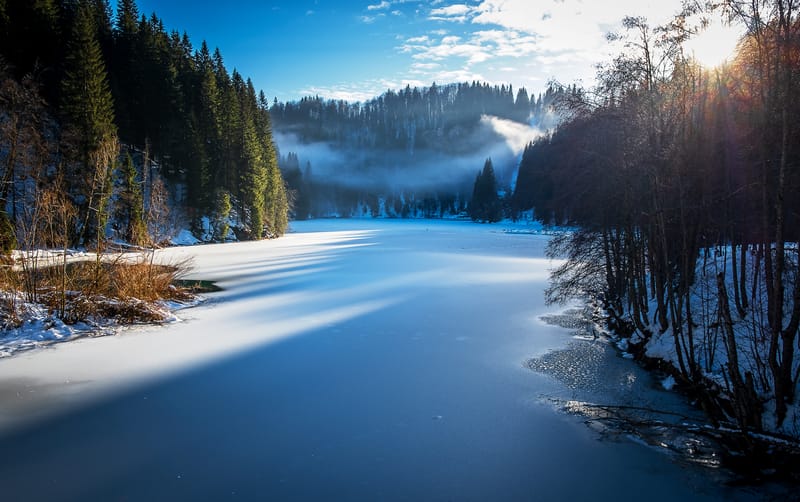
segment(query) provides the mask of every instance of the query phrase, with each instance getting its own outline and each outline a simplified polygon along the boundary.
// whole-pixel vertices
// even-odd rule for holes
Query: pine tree
[[[230,227],[229,224],[229,219],[232,207],[230,195],[226,190],[218,190],[216,194],[213,211],[212,228],[212,238],[216,241],[224,242],[228,235]]]
[[[97,39],[105,60],[109,60],[112,55],[113,41],[112,12],[110,4],[108,0],[91,0],[91,6],[96,28]]]
[[[514,120],[520,122],[527,123],[531,114],[531,102],[527,90],[522,86],[518,91],[514,105]]]
[[[285,184],[279,168],[277,150],[273,141],[271,118],[265,100],[261,100],[261,104],[258,108],[256,124],[260,142],[266,164],[267,181],[265,199],[266,225],[268,234],[271,238],[283,235],[288,227],[289,202]],[[248,82],[248,87],[252,89],[252,82]]]
[[[79,7],[65,61],[66,71],[62,86],[62,111],[68,123],[77,129],[81,143],[81,152],[87,155],[98,148],[100,144],[116,134],[114,123],[113,102],[107,79],[105,66],[96,37],[93,18],[85,2],[80,2]]]
[[[96,28],[90,7],[85,0],[79,3],[65,62],[65,74],[62,84],[62,112],[67,129],[63,136],[74,148],[71,175],[82,226],[79,230],[79,241],[85,244],[93,232],[99,247],[105,238],[104,229],[110,185],[110,170],[118,152],[117,132],[114,123],[113,102],[99,45],[96,38]]]
[[[115,103],[115,113],[120,129],[120,135],[126,142],[135,143],[140,139],[137,134],[136,119],[137,112],[141,107],[140,98],[137,91],[141,88],[141,73],[136,52],[139,32],[138,15],[138,9],[134,0],[120,0],[117,4],[116,22],[114,32],[114,55],[109,60],[110,85],[116,98]]]
[[[147,244],[148,233],[144,217],[144,205],[142,188],[139,180],[139,176],[130,153],[128,153],[121,171],[122,186],[116,202],[116,216],[117,222],[123,225],[123,238],[131,244],[139,246]]]
[[[215,188],[212,184],[216,173],[212,171],[212,166],[217,165],[221,154],[221,122],[220,118],[221,102],[220,92],[207,45],[204,40],[195,58],[197,63],[199,78],[198,100],[196,112],[197,130],[197,145],[196,162],[193,167],[195,172],[189,172],[189,177],[198,181],[197,191],[193,193],[190,185],[190,200],[199,208],[204,209],[211,208],[214,203],[213,193]]]
[[[497,183],[491,159],[487,159],[484,166],[483,170],[477,175],[473,190],[473,194],[471,202],[469,206],[469,215],[473,221],[486,222],[492,223],[499,221],[502,217],[502,210],[499,198],[497,192]]]
[[[220,104],[218,109],[219,139],[218,157],[215,166],[214,180],[216,185],[224,187],[232,194],[237,197],[240,195],[238,169],[243,157],[242,146],[243,114],[239,96],[244,85],[240,75],[235,70],[232,79],[222,66],[217,72],[216,81],[220,96]],[[215,57],[219,55],[218,50]]]
[[[135,0],[120,0],[117,2],[118,6],[116,25],[118,36],[122,38],[133,38],[136,34],[138,30],[139,13],[136,5]]]
[[[241,138],[241,164],[238,170],[241,181],[240,185],[241,189],[240,194],[243,209],[242,214],[249,229],[251,238],[258,239],[263,237],[265,224],[266,212],[265,201],[268,175],[265,153],[259,140],[256,125],[256,116],[258,112],[254,90],[250,82],[245,86],[238,73],[234,72],[233,82],[239,96],[239,109],[241,110],[239,119]]]

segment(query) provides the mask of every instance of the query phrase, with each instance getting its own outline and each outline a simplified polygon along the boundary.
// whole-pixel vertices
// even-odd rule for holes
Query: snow
[[[24,303],[18,298],[13,299],[18,305],[19,315],[25,319],[17,326],[7,327],[0,332],[0,359],[10,357],[25,351],[44,348],[57,343],[71,341],[88,336],[94,337],[114,334],[119,327],[113,320],[95,320],[91,323],[80,322],[70,325],[66,324],[39,304]],[[179,318],[175,313],[180,310],[198,305],[201,299],[191,302],[185,303],[174,301],[159,301],[154,303],[151,308],[163,318],[162,323],[180,322]],[[1,293],[0,297],[1,301],[11,301],[7,293]]]
[[[695,325],[694,350],[697,363],[705,377],[717,383],[724,389],[729,387],[729,380],[724,374],[728,366],[728,354],[725,344],[725,335],[721,332],[716,280],[717,275],[723,272],[730,292],[732,281],[732,271],[729,261],[732,254],[730,248],[721,247],[708,250],[708,255],[698,260],[695,283],[692,287],[691,297],[693,316]],[[766,298],[763,288],[763,281],[759,281],[759,286],[752,291],[752,258],[748,275],[748,290],[755,293],[745,318],[740,318],[731,300],[733,328],[737,343],[740,372],[743,376],[747,372],[757,375],[761,374],[755,354],[766,362],[768,351],[768,340],[762,336],[753,336],[753,329],[766,333]],[[786,419],[782,427],[776,427],[773,396],[759,385],[757,389],[766,405],[762,423],[765,430],[800,438],[800,405],[790,403]],[[650,358],[661,359],[676,368],[680,368],[672,327],[661,333],[651,315],[653,334],[645,345],[645,355]],[[793,347],[795,354],[793,374],[800,372],[800,345]],[[657,312],[656,300],[650,298],[649,313]],[[637,331],[629,341],[636,343],[645,338]],[[793,244],[787,244],[787,249],[791,248]],[[685,337],[682,343],[686,344]]]
[[[68,262],[72,262],[87,259],[91,259],[97,255],[90,253],[84,250],[71,249],[61,250],[34,249],[29,251],[14,250],[11,254],[11,258],[15,264],[20,265],[24,263],[34,263],[38,265],[43,265],[49,263],[61,263],[65,255]]]
[[[168,248],[157,252],[157,259],[171,262],[192,257],[195,269],[186,279],[214,280],[222,289],[201,306],[180,312],[183,322],[162,326],[138,326],[120,330],[116,336],[84,337],[0,360],[0,482],[5,497],[34,499],[220,499],[235,491],[241,498],[310,499],[529,499],[532,493],[540,500],[635,499],[648,492],[657,500],[726,500],[725,488],[712,484],[706,472],[674,464],[658,453],[629,442],[603,442],[579,420],[557,414],[541,397],[567,393],[570,389],[524,367],[525,360],[571,341],[569,331],[536,320],[551,310],[542,300],[552,262],[544,256],[548,236],[513,232],[517,224],[482,225],[456,221],[315,220],[292,223],[292,232],[276,240]]]
[[[44,347],[54,343],[66,341],[92,332],[92,328],[83,324],[68,326],[56,318],[51,316],[39,306],[27,305],[25,309],[28,318],[19,327],[3,330],[0,339],[0,358],[8,357],[21,351]]]
[[[171,244],[175,246],[190,246],[202,243],[187,229],[181,229],[176,236],[171,239]]]

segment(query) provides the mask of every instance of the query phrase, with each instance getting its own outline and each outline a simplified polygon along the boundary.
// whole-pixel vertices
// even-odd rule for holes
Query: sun
[[[721,66],[732,59],[739,41],[743,33],[741,27],[728,25],[713,19],[705,28],[701,28],[697,35],[688,40],[685,45],[686,54],[702,66],[709,69]]]

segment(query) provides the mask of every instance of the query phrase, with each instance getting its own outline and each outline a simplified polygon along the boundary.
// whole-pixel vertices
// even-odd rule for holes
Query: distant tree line
[[[305,97],[296,102],[282,103],[275,100],[270,110],[277,130],[296,132],[304,142],[326,141],[348,146],[412,151],[416,149],[440,149],[454,154],[470,149],[462,141],[468,131],[477,126],[482,116],[487,115],[548,128],[554,121],[547,113],[556,96],[571,90],[554,84],[537,97],[531,98],[525,88],[520,88],[515,94],[512,85],[493,86],[486,83],[467,83],[440,85],[434,84],[426,88],[408,87],[398,91],[389,90],[377,98],[361,103],[350,103],[340,100],[326,100],[320,97]]]
[[[683,44],[692,33],[686,19],[697,12],[688,10],[667,26],[651,28],[643,18],[626,18],[626,50],[600,71],[598,93],[561,103],[573,117],[551,134],[529,145],[522,158],[513,204],[516,211],[532,209],[543,221],[579,226],[579,231],[555,241],[553,253],[568,259],[555,273],[549,299],[558,300],[587,291],[601,297],[621,328],[637,334],[631,340],[638,343],[667,336],[678,360],[679,379],[700,395],[702,404],[718,418],[729,417],[744,429],[762,429],[766,410],[774,411],[772,428],[793,427],[784,420],[798,398],[800,301],[798,250],[800,246],[800,99],[800,23],[797,3],[790,0],[727,1],[721,7],[730,18],[748,30],[730,64],[714,69],[702,68],[684,53]],[[718,358],[726,359],[723,382],[706,378]]]
[[[24,240],[19,234],[27,225],[25,211],[43,190],[53,191],[76,210],[67,225],[69,245],[102,244],[112,220],[121,238],[142,242],[147,227],[146,217],[153,192],[176,211],[184,212],[198,229],[201,216],[222,215],[226,200],[232,206],[223,220],[234,224],[240,238],[255,239],[283,234],[288,222],[288,199],[278,163],[267,99],[235,70],[229,74],[218,49],[212,53],[205,42],[195,51],[186,33],[167,32],[157,15],[140,16],[134,0],[120,0],[114,16],[108,0],[0,0],[0,171],[4,180],[0,194],[0,216],[7,231],[3,242]]]
[[[462,179],[452,179],[437,186],[422,186],[427,179],[452,171],[447,164],[462,157],[486,158],[493,147],[504,145],[506,139],[487,129],[484,118],[493,117],[548,130],[558,122],[559,115],[552,105],[564,96],[581,92],[577,88],[553,84],[537,96],[530,96],[524,87],[516,91],[510,86],[473,82],[416,88],[408,87],[398,91],[389,90],[377,98],[359,104],[310,96],[288,103],[273,102],[270,111],[276,132],[297,137],[296,151],[282,152],[281,167],[296,198],[295,217],[302,218],[337,214],[345,216],[384,215],[396,217],[438,217],[465,214],[471,198],[472,176],[461,173]],[[341,162],[323,176],[313,170],[304,152],[304,147],[323,143],[341,158]],[[387,169],[409,173],[402,176],[403,188],[366,186],[358,180],[381,179]],[[501,171],[509,174],[516,166],[514,158],[508,166],[502,165]],[[503,206],[503,216],[508,216],[507,208]]]

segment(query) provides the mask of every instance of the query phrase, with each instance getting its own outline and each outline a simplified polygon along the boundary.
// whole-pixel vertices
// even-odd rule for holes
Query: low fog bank
[[[538,128],[485,114],[472,130],[462,129],[440,134],[440,149],[416,149],[413,144],[404,149],[384,149],[366,146],[342,146],[327,142],[305,142],[292,131],[275,131],[274,139],[282,156],[292,152],[297,155],[299,167],[307,180],[318,186],[327,185],[370,194],[387,196],[400,194],[425,193],[471,194],[472,184],[487,158],[491,158],[501,187],[509,188],[516,174],[519,158],[525,146],[543,134]]]

